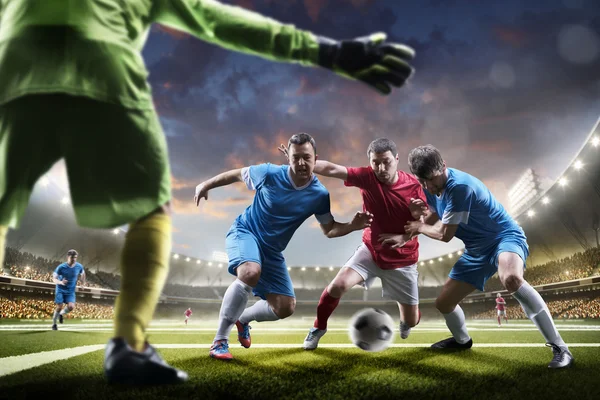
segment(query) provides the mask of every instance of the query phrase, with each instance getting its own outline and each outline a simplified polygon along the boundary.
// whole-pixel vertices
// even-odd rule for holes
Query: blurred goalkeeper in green
[[[324,38],[243,9],[207,0],[0,0],[0,261],[8,228],[18,228],[36,181],[57,161],[64,157],[77,224],[83,227],[108,228],[129,224],[120,264],[121,288],[115,306],[115,331],[105,350],[104,371],[109,382],[133,384],[184,382],[188,377],[185,372],[169,366],[146,340],[145,331],[152,317],[167,275],[171,247],[170,174],[166,141],[154,108],[145,65],[141,53],[152,23],[163,24],[225,48],[281,62],[298,63],[308,67],[323,67],[347,78],[362,81],[384,95],[403,85],[414,71],[408,63],[415,54],[408,46],[388,43],[383,33],[361,38],[341,41]]]

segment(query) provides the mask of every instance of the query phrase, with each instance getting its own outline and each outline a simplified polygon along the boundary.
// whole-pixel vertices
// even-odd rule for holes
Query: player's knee
[[[245,262],[238,267],[236,271],[238,279],[250,286],[255,287],[258,283],[261,273],[261,268],[259,264],[251,262]]]
[[[343,294],[348,290],[346,286],[337,282],[334,282],[330,284],[328,288],[328,292],[331,297],[338,298],[342,297]]]
[[[442,299],[437,298],[435,302],[435,306],[438,310],[439,311],[444,314],[447,314],[451,312],[455,309],[456,305],[454,304],[449,304]]]
[[[287,318],[293,314],[295,310],[295,298],[294,301],[290,302],[286,302],[281,304],[278,304],[276,308],[273,310],[277,316],[281,319]]]
[[[502,283],[505,288],[510,292],[514,292],[518,290],[519,288],[523,283],[524,282],[522,277],[516,274],[509,274],[502,277]]]

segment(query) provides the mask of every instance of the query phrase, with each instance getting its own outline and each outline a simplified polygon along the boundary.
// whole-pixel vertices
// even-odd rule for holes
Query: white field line
[[[0,377],[8,375],[58,361],[104,349],[105,345],[89,345],[58,350],[41,352],[9,357],[0,358]],[[482,343],[480,344],[474,343],[473,348],[539,348],[544,347],[544,344],[520,343]],[[211,345],[209,342],[204,344],[159,344],[155,345],[156,348],[165,349],[209,349]],[[253,344],[251,348],[301,348],[303,344]],[[431,343],[398,344],[394,343],[389,346],[393,348],[405,348],[430,347]],[[323,343],[318,346],[321,348],[356,348],[356,346],[348,343],[338,344],[331,344]],[[600,343],[569,343],[569,347],[600,347]]]
[[[0,377],[53,362],[55,361],[62,360],[96,351],[104,348],[104,345],[86,345],[88,346],[83,346],[58,350],[48,351],[8,357],[0,358]]]

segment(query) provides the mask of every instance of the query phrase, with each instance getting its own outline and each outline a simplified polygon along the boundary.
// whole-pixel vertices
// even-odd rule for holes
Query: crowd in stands
[[[595,247],[583,252],[579,252],[569,257],[539,265],[527,267],[524,274],[524,278],[533,286],[585,278],[596,275],[600,275],[600,247]],[[486,291],[490,291],[503,290],[504,288],[496,275],[486,283]]]
[[[33,319],[51,319],[54,313],[55,305],[53,300],[31,299],[27,298],[23,299],[11,300],[0,296],[0,318]],[[113,319],[113,306],[105,304],[83,303],[77,302],[74,310],[66,315],[65,318],[98,319]]]
[[[546,303],[553,317],[557,319],[600,319],[600,297],[592,298],[585,297],[565,300],[553,300]],[[506,311],[509,319],[526,319],[527,317],[519,304],[515,303],[510,305],[507,304]],[[475,319],[495,319],[497,315],[496,308],[490,308],[489,310],[471,315],[470,318]],[[496,307],[491,302],[489,307]]]
[[[528,267],[525,271],[525,279],[533,286],[550,283],[583,278],[600,274],[600,248],[596,247],[586,251],[574,254],[570,257],[540,265]],[[51,260],[6,246],[4,266],[10,267],[10,275],[21,278],[52,282],[52,273],[57,266],[64,261]],[[222,295],[224,290],[203,286],[195,286],[167,283],[163,290],[164,294],[170,296],[204,299],[219,299]],[[120,286],[120,276],[102,271],[93,272],[85,267],[87,281],[85,286],[90,287],[119,290]],[[373,301],[381,300],[380,289],[374,288],[365,294],[363,290],[350,290],[344,297],[345,301],[359,301],[365,299]],[[298,300],[318,300],[323,289],[309,289],[295,288]],[[441,286],[437,287],[420,287],[420,298],[424,299],[437,297],[441,290]],[[495,291],[504,289],[496,275],[486,283],[486,291]],[[7,269],[1,268],[3,274],[7,275]]]

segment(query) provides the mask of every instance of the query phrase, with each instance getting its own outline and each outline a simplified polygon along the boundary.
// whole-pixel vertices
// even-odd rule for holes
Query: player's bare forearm
[[[435,240],[442,241],[444,236],[443,225],[440,220],[433,225],[425,224],[421,225],[418,232],[426,236]]]
[[[336,221],[332,221],[332,223],[325,225],[321,225],[323,232],[328,238],[332,238],[344,236],[358,229],[356,227],[352,222],[342,223]]]
[[[439,220],[433,225],[424,224],[420,224],[418,232],[433,239],[445,242],[449,242],[454,236],[458,227],[458,225],[443,224],[441,220],[437,219]]]
[[[317,160],[315,164],[314,172],[317,174],[328,177],[332,177],[346,181],[348,177],[348,172],[346,167],[328,161],[322,160]]]
[[[213,189],[217,187],[225,186],[230,184],[242,181],[241,169],[235,169],[220,174],[215,176],[204,182],[207,189]]]

